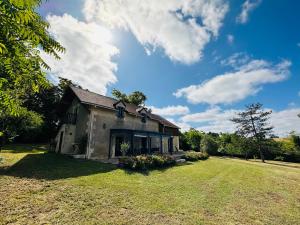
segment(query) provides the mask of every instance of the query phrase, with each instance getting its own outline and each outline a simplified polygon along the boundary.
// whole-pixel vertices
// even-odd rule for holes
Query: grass
[[[146,174],[127,171],[118,168],[112,165],[91,161],[76,160],[63,156],[45,152],[41,146],[10,146],[0,154],[5,159],[0,166],[0,224],[136,224],[299,224],[300,218],[300,169],[297,164],[265,164],[234,159],[213,157],[207,160],[174,167],[168,169],[152,171]]]

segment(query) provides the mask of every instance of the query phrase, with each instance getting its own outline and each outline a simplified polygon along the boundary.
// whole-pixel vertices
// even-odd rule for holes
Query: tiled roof
[[[82,103],[90,105],[94,105],[96,106],[114,110],[114,104],[119,101],[113,98],[101,95],[87,90],[72,86],[70,86],[71,89]],[[148,116],[153,120],[155,120],[159,122],[165,126],[173,128],[179,128],[179,127],[169,121],[158,115],[149,112]],[[126,105],[126,111],[131,114],[133,114],[137,116],[141,116],[138,112],[139,107],[135,105],[127,103],[125,103]]]

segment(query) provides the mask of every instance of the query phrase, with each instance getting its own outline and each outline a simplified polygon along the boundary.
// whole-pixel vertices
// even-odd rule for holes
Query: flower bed
[[[187,161],[192,161],[205,160],[209,158],[209,155],[207,153],[199,152],[191,151],[187,151],[184,156],[181,157]]]
[[[120,158],[119,161],[119,166],[130,169],[137,170],[144,170],[160,168],[171,166],[176,164],[176,162],[171,156],[167,155],[138,155],[140,156],[124,157]]]

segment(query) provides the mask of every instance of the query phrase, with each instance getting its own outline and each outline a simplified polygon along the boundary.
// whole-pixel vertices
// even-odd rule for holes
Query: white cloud
[[[249,13],[255,9],[261,2],[261,0],[246,0],[242,5],[242,9],[241,13],[237,16],[236,21],[243,24],[247,22],[249,18]]]
[[[51,73],[57,76],[60,76],[69,79],[82,86],[98,93],[105,94],[107,90],[107,85],[115,83],[117,80],[115,73],[117,69],[117,65],[112,60],[113,56],[118,55],[119,51],[116,47],[111,44],[111,35],[110,31],[103,27],[92,22],[87,23],[79,21],[68,14],[64,14],[63,16],[57,16],[53,15],[47,16],[47,20],[50,24],[50,32],[66,49],[66,53],[61,55],[61,60],[56,60],[42,53],[42,56],[51,68]]]
[[[273,111],[271,118],[271,123],[274,127],[274,133],[279,136],[287,136],[291,131],[295,131],[300,134],[300,118],[297,116],[300,112],[300,108],[293,108],[291,109],[287,109],[280,111]]]
[[[212,105],[222,103],[226,104],[236,102],[257,93],[262,89],[262,85],[268,83],[273,83],[281,81],[287,78],[289,74],[290,61],[284,60],[276,65],[273,65],[263,60],[251,60],[251,61],[238,67],[236,71],[231,72],[216,76],[213,78],[198,85],[192,85],[178,90],[173,94],[177,97],[185,97],[189,102],[194,104],[201,103],[207,103]]]
[[[190,114],[186,115],[180,118],[184,122],[206,122],[210,121],[214,119],[216,119],[216,115],[219,113],[220,109],[219,107],[213,107],[203,112]]]
[[[299,90],[298,95],[300,98],[300,92]]]
[[[188,113],[189,113],[189,108],[186,106],[178,105],[176,106],[169,106],[161,108],[153,107],[155,106],[149,106],[153,113],[163,116],[171,116],[180,115],[184,115]]]
[[[230,34],[228,35],[227,36],[227,41],[229,44],[233,44],[234,40],[234,36]]]
[[[223,132],[228,132],[230,133],[235,131],[236,127],[234,123],[230,121],[240,110],[231,109],[227,110],[222,110],[218,107],[214,107],[200,113],[189,114],[184,116],[180,119],[178,123],[182,122],[181,123],[185,125],[185,127],[191,127],[191,122],[198,130],[208,132],[214,132],[218,133]],[[283,137],[288,135],[291,131],[295,131],[300,134],[300,118],[296,115],[300,113],[300,108],[289,108],[281,111],[273,111],[271,115],[269,123],[274,127],[274,134]]]
[[[148,55],[159,47],[164,49],[165,54],[172,60],[188,64],[198,61],[202,56],[202,52],[205,46],[212,38],[217,36],[223,20],[228,9],[228,5],[222,0],[170,0],[166,1],[156,0],[125,0],[121,1],[99,0],[85,0],[84,13],[88,22],[96,20],[115,28],[120,28],[131,31],[137,39],[144,47]],[[201,20],[201,24],[197,22],[197,20]]]
[[[203,112],[190,114],[184,116],[180,118],[180,122],[181,121],[185,123],[192,123],[197,124],[199,125],[195,126],[198,130],[206,132],[214,132],[218,133],[223,132],[234,132],[235,128],[235,125],[230,121],[235,115],[240,110],[235,110],[231,109],[231,110],[222,111],[220,107],[212,107],[214,108],[210,108]]]
[[[239,53],[235,53],[229,57],[220,61],[221,65],[225,66],[229,66],[235,69],[239,69],[242,65],[244,65],[249,62],[251,58],[250,57],[249,55],[243,52],[237,52]]]

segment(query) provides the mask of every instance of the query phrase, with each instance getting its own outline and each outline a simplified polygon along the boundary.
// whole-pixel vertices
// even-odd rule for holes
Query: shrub
[[[183,159],[185,159],[187,161],[192,161],[205,160],[209,158],[209,155],[207,153],[199,152],[192,151],[188,151],[188,153],[187,151],[183,157]]]
[[[119,165],[125,168],[136,170],[143,170],[159,168],[175,165],[176,161],[170,156],[166,155],[138,155],[140,156],[124,157],[120,158],[119,161]]]

